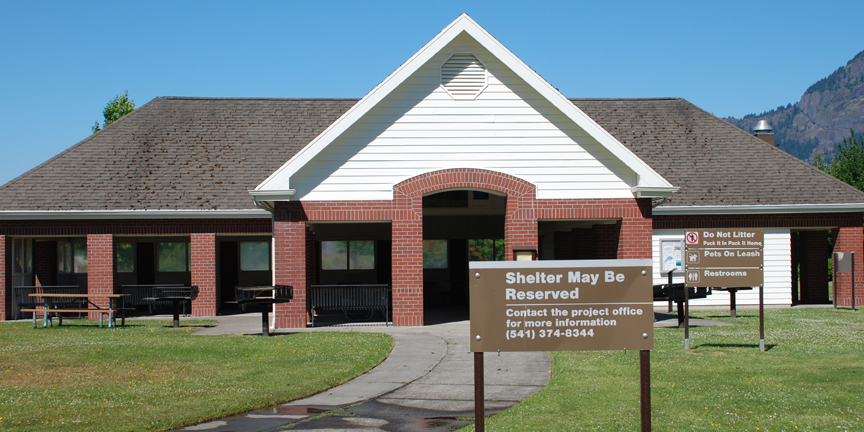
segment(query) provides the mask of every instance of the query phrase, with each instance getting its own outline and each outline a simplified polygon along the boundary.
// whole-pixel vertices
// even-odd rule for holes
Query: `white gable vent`
[[[446,61],[441,65],[441,85],[444,90],[455,99],[462,99],[471,100],[477,97],[487,85],[487,74],[485,66],[474,54],[468,53],[455,53]]]

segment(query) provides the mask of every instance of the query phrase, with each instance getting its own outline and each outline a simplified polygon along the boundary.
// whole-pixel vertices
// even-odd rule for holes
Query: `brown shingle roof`
[[[665,206],[706,206],[864,203],[864,193],[816,169],[802,161],[760,140],[686,101],[678,98],[658,99],[570,99],[574,103],[668,181],[681,188]]]
[[[249,192],[352,106],[357,99],[272,99],[156,98],[123,118],[0,188],[0,210],[117,210],[140,209],[249,209],[256,207]]]
[[[255,208],[249,192],[358,101],[355,99],[271,99],[157,98],[130,114],[0,188],[0,210],[242,209]],[[667,205],[749,205],[864,203],[864,194],[838,181],[681,99],[573,99],[575,104],[680,190]]]

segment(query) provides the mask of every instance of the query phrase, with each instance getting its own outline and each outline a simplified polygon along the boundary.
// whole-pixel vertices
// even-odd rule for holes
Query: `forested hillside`
[[[797,103],[779,107],[763,113],[746,115],[742,119],[728,118],[726,120],[744,130],[750,132],[759,119],[767,119],[773,127],[775,134],[775,142],[782,149],[809,163],[817,152],[824,154],[830,159],[836,150],[836,144],[849,135],[849,130],[853,129],[857,132],[864,132],[864,50],[845,65],[809,87]]]

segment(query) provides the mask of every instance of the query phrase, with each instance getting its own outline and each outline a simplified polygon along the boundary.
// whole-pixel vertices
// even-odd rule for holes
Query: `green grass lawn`
[[[653,431],[864,431],[864,311],[820,309],[768,310],[765,314],[766,352],[759,352],[758,311],[738,311],[737,326],[691,328],[691,351],[683,351],[683,329],[655,329],[655,348],[651,353]],[[486,429],[490,431],[638,431],[640,427],[638,352],[597,351],[593,352],[553,352],[553,377],[547,387],[513,408],[486,420]],[[691,316],[731,321],[727,311],[693,312]]]
[[[173,429],[310,395],[359,375],[383,361],[393,346],[393,339],[387,335],[364,333],[303,333],[270,337],[254,336],[193,336],[191,332],[214,322],[185,320],[180,329],[172,329],[170,321],[127,321],[127,327],[102,328],[90,321],[65,320],[63,327],[33,329],[30,323],[0,323],[0,430],[7,431],[153,431]]]

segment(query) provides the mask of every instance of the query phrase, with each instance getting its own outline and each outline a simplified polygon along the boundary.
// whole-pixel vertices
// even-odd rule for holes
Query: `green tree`
[[[854,131],[850,129],[850,137],[844,138],[842,142],[837,144],[837,155],[831,160],[830,164],[825,161],[823,155],[817,153],[812,164],[819,169],[860,190],[864,191],[864,139],[860,135],[856,135]]]
[[[136,104],[128,97],[128,89],[121,95],[117,95],[107,103],[106,107],[103,109],[104,123],[101,128],[97,120],[92,128],[93,134],[134,110]]]

